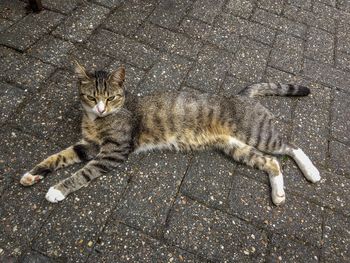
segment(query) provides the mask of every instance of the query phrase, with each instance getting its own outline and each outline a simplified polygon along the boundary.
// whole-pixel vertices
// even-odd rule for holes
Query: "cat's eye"
[[[86,96],[87,98],[92,101],[95,101],[95,98],[93,96],[87,95]]]
[[[115,96],[111,96],[107,98],[108,101],[112,101],[117,97]]]

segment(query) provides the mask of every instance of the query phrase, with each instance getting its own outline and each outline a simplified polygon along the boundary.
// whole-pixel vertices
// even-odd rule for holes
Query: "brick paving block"
[[[42,0],[42,3],[43,7],[66,14],[68,14],[76,8],[82,1],[80,0]]]
[[[120,5],[125,1],[123,0],[94,0],[92,1],[96,3],[111,8],[115,8]]]
[[[337,0],[317,0],[328,5],[335,7],[337,4]]]
[[[222,7],[225,1],[223,0],[199,0],[194,3],[190,12],[189,15],[199,19],[208,23],[213,23],[213,22],[215,18],[221,10]]]
[[[28,103],[16,117],[10,120],[22,129],[43,139],[53,138],[56,143],[69,142],[73,143],[79,139],[80,135],[80,124],[81,116],[80,103],[78,97],[78,89],[76,86],[76,79],[74,75],[66,71],[58,71],[46,84],[44,88],[40,93],[33,95],[31,103]]]
[[[349,242],[350,238],[350,234],[349,230],[350,228],[350,224],[349,217],[344,216],[335,213],[329,212],[326,216],[324,226],[323,239],[324,243],[322,251],[322,257],[325,262],[349,262],[350,258],[350,244]]]
[[[284,7],[284,5],[283,1],[275,0],[259,0],[257,3],[259,7],[268,11],[273,12],[278,14],[282,14],[281,13]]]
[[[119,169],[109,173],[91,182],[88,186],[72,194],[59,204],[55,204],[57,207],[47,220],[41,229],[36,233],[36,237],[32,244],[33,249],[47,256],[57,258],[65,262],[85,262],[92,249],[101,230],[106,223],[114,208],[118,202],[127,185],[127,176],[123,169]],[[58,179],[54,180],[51,176],[51,185],[57,183]],[[72,174],[65,174],[65,178]]]
[[[251,19],[256,22],[269,27],[273,28],[273,29],[282,31],[288,34],[294,35],[294,36],[302,38],[305,36],[307,27],[305,25],[295,21],[292,21],[284,17],[280,16],[276,14],[270,13],[264,10],[257,8],[259,9],[256,9]]]
[[[302,10],[302,9],[294,6],[288,5],[287,5],[284,10],[284,15],[288,18],[292,20],[294,20],[307,25],[322,29],[330,32],[334,32],[335,30],[335,21],[333,17],[326,16],[322,14],[316,14],[306,10]]]
[[[338,8],[347,12],[350,12],[350,3],[348,1],[344,0],[339,0],[338,3]]]
[[[332,171],[336,172],[336,173],[344,175],[350,178],[350,165],[348,160],[348,156],[350,156],[350,147],[346,145],[336,141],[330,141],[329,146],[330,157],[329,161],[329,165]]]
[[[145,72],[141,69],[122,63],[119,61],[115,61],[110,65],[106,68],[110,71],[116,70],[122,65],[124,65],[126,73],[125,74],[125,80],[123,85],[126,90],[132,93],[136,94],[137,92],[137,88],[141,80],[144,78]]]
[[[144,44],[142,44],[132,39],[127,38],[121,35],[105,30],[100,30],[95,34],[91,36],[87,44],[88,48],[91,50],[99,50],[103,53],[123,61],[136,65],[141,68],[148,68],[152,65],[158,60],[159,56],[159,52],[156,50]]]
[[[19,50],[23,51],[28,48],[33,44],[40,38],[54,28],[64,17],[63,15],[46,10],[44,10],[37,14],[32,13],[28,15],[11,27],[1,33],[0,34],[0,44],[12,47]]]
[[[245,18],[249,18],[251,15],[253,11],[254,7],[254,1],[250,0],[229,0],[225,6],[224,8],[224,12],[227,12],[235,16],[237,16]]]
[[[150,17],[149,20],[153,23],[166,28],[173,29],[177,28],[177,27],[185,15],[188,10],[192,5],[194,1],[188,0],[172,0],[170,1],[160,1],[160,2]]]
[[[331,34],[319,29],[311,27],[308,32],[306,46],[305,56],[309,57],[317,61],[323,62],[324,63],[333,64],[334,44],[334,36]]]
[[[66,20],[53,31],[54,35],[67,40],[75,42],[82,42],[86,40],[90,36],[93,31],[105,18],[109,12],[109,9],[101,6],[89,3],[90,4],[85,4],[77,8]]]
[[[271,241],[270,248],[269,246],[270,253],[267,258],[267,262],[319,262],[319,250],[317,247],[309,246],[302,242],[289,239],[288,235],[283,235],[273,234]]]
[[[201,262],[196,256],[176,247],[167,245],[136,230],[121,223],[116,223],[110,222],[100,236],[97,243],[94,248],[94,250],[87,262],[89,263],[102,262],[182,262]]]
[[[350,71],[350,54],[339,51],[338,50],[335,54],[335,64],[339,69],[343,70]]]
[[[340,211],[345,214],[350,215],[350,179],[338,174],[324,170],[319,168],[321,177],[321,181],[315,184],[308,182],[293,160],[290,157],[287,161],[283,161],[282,165],[283,167],[284,180],[287,192],[295,193],[305,198],[306,199],[338,211]]]
[[[327,139],[329,132],[329,119],[330,97],[330,89],[318,85],[310,85],[311,93],[310,95],[299,100],[294,113],[294,117],[292,137],[292,141],[304,151],[316,165],[324,166],[327,155],[328,144]]]
[[[13,115],[13,114],[16,110],[17,109],[19,104],[23,101],[27,94],[25,91],[16,87],[11,85],[4,82],[0,82],[0,123],[5,123],[9,116]]]
[[[21,262],[24,263],[57,263],[57,261],[41,254],[35,251],[29,251],[28,253],[27,251]]]
[[[181,57],[173,55],[163,55],[158,62],[154,64],[152,68],[148,71],[143,80],[138,87],[134,89],[134,93],[137,93],[138,95],[142,95],[151,93],[155,91],[165,91],[178,90],[180,87],[193,63]]]
[[[226,73],[229,69],[229,61],[234,58],[232,55],[227,53],[224,51],[220,51],[210,46],[205,46],[201,51],[198,58],[198,61],[191,70],[188,75],[188,79],[186,80],[186,84],[192,87],[208,92],[218,93],[221,85],[224,79]]]
[[[303,60],[303,51],[304,49],[302,40],[289,35],[279,34],[276,38],[275,46],[271,53],[270,58],[269,65],[288,72],[297,73],[301,71]]]
[[[10,26],[14,24],[14,22],[12,21],[0,18],[0,32],[4,31],[5,30],[10,27]]]
[[[237,95],[242,89],[251,84],[253,84],[252,82],[239,79],[231,75],[227,75],[222,86],[222,91],[221,89],[220,93],[225,96],[230,96]]]
[[[323,83],[330,86],[331,87],[337,87],[343,89],[347,91],[350,91],[349,86],[350,88],[350,81],[348,77],[348,73],[330,66],[330,65],[325,64],[308,59],[305,59],[304,63],[304,67],[303,74],[308,77],[316,81]]]
[[[195,59],[197,55],[202,44],[198,41],[190,38],[183,34],[174,32],[151,24],[147,22],[139,31],[136,35],[136,38],[153,46],[161,50],[191,58]]]
[[[27,15],[26,4],[27,3],[17,0],[2,0],[0,3],[0,18],[7,19],[13,21],[17,21]]]
[[[334,97],[332,106],[331,117],[331,134],[336,138],[346,143],[350,143],[350,101],[349,94],[335,90],[334,93]]]
[[[227,206],[227,200],[230,189],[232,178],[235,171],[235,162],[227,157],[222,153],[215,152],[211,151],[212,152],[203,152],[197,153],[191,161],[191,164],[184,179],[181,189],[181,193],[191,198],[213,207],[221,208]]]
[[[23,54],[14,51],[10,49],[4,48],[0,48],[0,55],[2,62],[0,65],[0,78],[17,85],[23,87],[23,89],[27,89],[32,92],[36,91],[40,86],[44,80],[48,78],[53,72],[55,68],[52,66],[44,63],[37,59],[28,57]]]
[[[151,153],[142,159],[142,164],[135,164],[133,168],[132,177],[132,182],[115,211],[114,216],[117,220],[121,221],[133,227],[141,230],[154,236],[161,236],[170,209],[187,168],[188,160],[188,156],[177,153]]]
[[[332,17],[336,20],[341,19],[341,16],[347,15],[344,11],[340,10],[337,8],[336,7],[327,5],[319,1],[314,1],[312,11],[317,14],[322,14],[327,17]]]
[[[275,30],[269,28],[258,23],[236,17],[226,13],[221,13],[216,20],[215,25],[233,33],[235,33],[241,36],[247,37],[259,42],[270,45],[273,43],[275,36]]]
[[[274,206],[271,201],[270,188],[266,185],[251,179],[238,175],[234,177],[231,193],[229,197],[229,212],[242,218],[268,229],[274,233],[286,234],[297,239],[304,240],[314,245],[320,245],[322,232],[322,211],[321,207],[309,202],[303,198],[300,198],[287,193],[286,198],[286,203],[279,207]]]
[[[231,63],[231,69],[230,73],[237,77],[237,78],[254,82],[258,82],[261,80],[264,73],[267,62],[267,58],[270,51],[270,47],[264,45],[254,41],[246,39],[243,39],[241,42],[240,47],[238,51],[235,55],[235,59]]]
[[[287,3],[298,7],[304,9],[308,10],[312,8],[312,0],[287,0]]]
[[[69,55],[67,54],[75,47],[72,43],[54,37],[50,35],[50,36],[44,38],[39,41],[32,47],[28,50],[28,54],[41,60],[47,63],[52,64],[56,66],[62,67],[70,63]]]
[[[350,32],[349,27],[350,23],[349,20],[347,20],[342,23],[340,23],[337,32],[337,47],[336,45],[337,50],[348,53],[350,53],[350,46],[349,42],[350,38]]]
[[[220,48],[225,49],[234,53],[238,49],[240,40],[239,35],[229,30],[218,27],[213,26],[195,19],[189,18],[182,21],[180,29],[184,32],[189,35],[194,36],[217,46]]]
[[[236,262],[263,262],[266,255],[267,237],[264,231],[256,228],[246,222],[222,212],[208,208],[196,202],[185,197],[180,197],[177,201],[171,213],[168,226],[165,235],[165,239],[179,247],[197,254],[209,260],[223,262],[233,261]]]
[[[122,34],[122,35],[131,36],[134,34],[146,18],[151,14],[154,9],[156,5],[155,1],[151,0],[144,1],[140,0],[134,0],[130,1],[126,1],[110,15],[104,24],[104,27],[114,32]]]

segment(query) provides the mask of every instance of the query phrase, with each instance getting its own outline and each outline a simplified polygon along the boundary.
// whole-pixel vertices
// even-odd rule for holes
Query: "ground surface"
[[[350,1],[340,0],[174,0],[170,1],[74,0],[42,0],[45,10],[38,14],[27,13],[25,0],[0,0],[0,134],[0,262],[183,262],[350,262]],[[154,153],[132,156],[124,166],[94,182],[88,187],[71,195],[62,203],[50,204],[43,198],[49,187],[72,173],[77,167],[55,173],[34,187],[24,188],[18,184],[20,176],[41,159],[75,142],[79,137],[80,108],[70,62],[73,57],[89,68],[116,68],[122,63],[127,66],[127,88],[141,95],[160,89],[198,89],[225,95],[234,94],[247,84],[264,81],[305,84],[312,89],[312,95],[304,98],[262,98],[261,102],[280,116],[284,134],[303,148],[319,168],[323,179],[317,186],[309,184],[289,158],[282,159],[287,195],[286,205],[278,208],[271,204],[267,176],[263,173],[235,163],[215,152],[193,153]]]

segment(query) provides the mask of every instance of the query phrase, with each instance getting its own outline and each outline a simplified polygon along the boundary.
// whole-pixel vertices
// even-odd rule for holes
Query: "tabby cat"
[[[130,153],[154,149],[196,150],[198,149],[215,148],[220,150],[235,160],[268,172],[271,187],[272,201],[276,206],[285,203],[285,194],[281,169],[279,163],[276,158],[270,155],[288,155],[293,158],[307,179],[312,182],[316,182],[320,180],[319,172],[302,150],[294,145],[283,140],[275,127],[273,114],[251,98],[262,95],[305,96],[309,94],[310,90],[304,86],[267,83],[251,85],[242,90],[238,96],[227,97],[194,91],[182,91],[162,92],[142,97],[138,97],[124,89],[125,71],[124,66],[109,73],[105,71],[97,71],[93,74],[88,72],[76,62],[75,71],[78,78],[79,95],[84,111],[82,123],[82,139],[77,143],[60,152],[49,157],[37,165],[20,179],[20,183],[25,186],[33,185],[54,170],[83,161],[88,161],[86,165],[71,176],[50,188],[45,196],[47,200],[54,203],[61,201],[69,194],[85,186],[92,180],[106,173],[127,159]]]

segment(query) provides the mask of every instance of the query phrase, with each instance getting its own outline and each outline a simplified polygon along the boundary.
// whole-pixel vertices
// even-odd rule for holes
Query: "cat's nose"
[[[98,101],[97,107],[97,111],[101,114],[105,112],[106,110],[105,104],[104,103],[100,101],[99,103]]]

